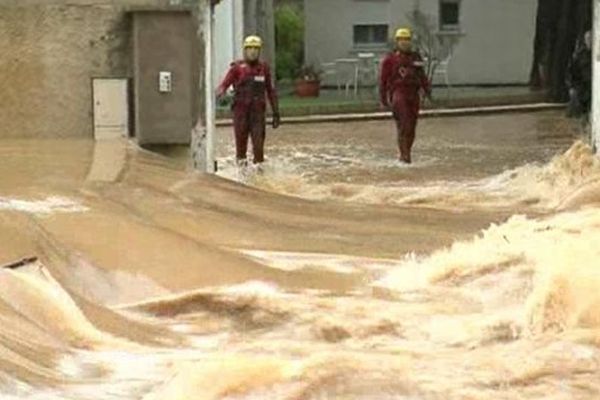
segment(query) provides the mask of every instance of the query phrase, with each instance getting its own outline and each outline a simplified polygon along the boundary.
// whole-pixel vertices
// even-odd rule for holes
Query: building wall
[[[131,36],[131,19],[126,10],[131,7],[142,6],[168,6],[169,0],[122,0],[118,2],[105,0],[71,0],[67,2],[56,0],[0,0],[0,94],[0,137],[72,137],[93,138],[93,127],[91,77],[122,77],[131,78],[133,74]]]
[[[453,84],[524,84],[528,81],[533,55],[533,44],[537,6],[537,0],[506,1],[502,0],[462,0],[461,11],[461,33],[450,67],[450,79]],[[406,16],[415,6],[438,22],[439,0],[416,0],[412,1],[400,0],[305,0],[306,22],[306,56],[309,63],[319,64],[332,61],[337,58],[352,57],[357,51],[353,44],[353,24],[390,24],[389,32],[391,36],[396,27],[409,24]],[[384,48],[374,49],[379,52],[385,52]]]
[[[136,131],[138,144],[189,144],[191,130],[195,121],[192,120],[193,110],[193,99],[196,88],[195,79],[197,69],[193,60],[195,34],[190,14],[186,12],[136,12],[133,17],[134,31],[134,83]],[[158,78],[161,71],[166,71],[172,73],[172,92],[162,93],[158,90]]]
[[[536,22],[537,1],[529,0],[514,1],[490,0],[464,0],[463,10],[464,22],[463,28],[465,33],[455,52],[456,62],[452,67],[451,72],[458,82],[466,82],[470,81],[488,83],[528,83],[533,57],[533,46]]]

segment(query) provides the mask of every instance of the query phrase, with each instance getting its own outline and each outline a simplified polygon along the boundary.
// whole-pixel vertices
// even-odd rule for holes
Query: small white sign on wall
[[[164,93],[168,93],[172,92],[172,73],[167,71],[161,71],[159,74],[159,92]]]

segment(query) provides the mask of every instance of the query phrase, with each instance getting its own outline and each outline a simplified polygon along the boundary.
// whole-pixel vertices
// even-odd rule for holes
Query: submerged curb
[[[508,105],[490,106],[432,109],[421,110],[420,115],[423,118],[438,117],[450,117],[493,114],[506,113],[529,112],[556,110],[564,109],[567,104],[557,103],[534,103],[530,104]],[[353,113],[345,114],[315,115],[292,117],[286,117],[282,118],[282,123],[287,124],[304,124],[330,122],[345,122],[360,121],[383,120],[392,118],[391,112],[374,112],[370,113]],[[217,120],[217,127],[223,127],[232,126],[231,120],[225,119]]]

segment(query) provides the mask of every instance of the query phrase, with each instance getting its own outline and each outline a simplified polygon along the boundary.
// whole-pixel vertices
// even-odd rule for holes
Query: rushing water
[[[220,161],[222,177],[209,177],[189,172],[182,149],[160,149],[162,156],[123,142],[16,140],[0,142],[0,264],[35,255],[40,260],[21,269],[0,271],[0,391],[2,399],[144,399],[592,399],[600,397],[600,207],[600,163],[574,134],[575,129],[558,114],[540,113],[469,118],[423,120],[411,168],[395,164],[391,122],[287,126],[269,136],[269,161],[262,174],[233,168],[229,131],[222,131]]]

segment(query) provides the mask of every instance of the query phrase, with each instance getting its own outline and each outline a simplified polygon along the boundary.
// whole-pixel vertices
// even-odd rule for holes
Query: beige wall
[[[461,13],[461,22],[462,34],[456,48],[450,70],[451,82],[458,84],[525,84],[528,80],[532,60],[537,0],[520,0],[516,1],[496,0],[462,0]],[[406,14],[412,10],[415,4],[424,12],[431,15],[437,22],[439,0],[326,0],[304,0],[307,19],[306,40],[306,56],[308,62],[317,64],[332,61],[336,58],[349,57],[356,53],[352,40],[353,24],[390,24],[390,35],[397,26],[407,25]]]
[[[93,137],[91,77],[132,77],[133,71],[131,53],[131,19],[126,12],[126,7],[167,5],[168,0],[121,0],[117,1],[71,0],[67,1],[51,0],[0,0],[0,99],[0,137]]]

